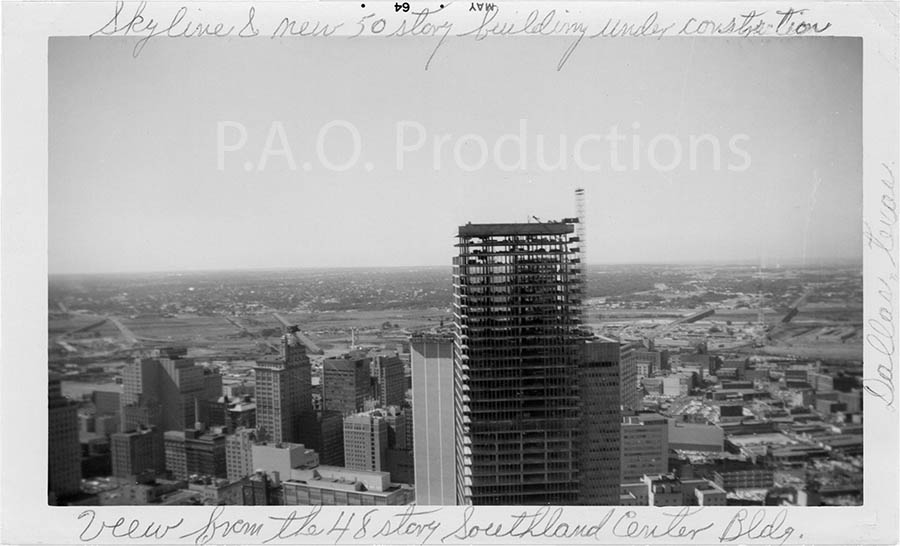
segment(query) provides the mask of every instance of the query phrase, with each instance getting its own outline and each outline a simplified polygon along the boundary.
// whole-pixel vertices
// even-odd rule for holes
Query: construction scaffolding
[[[539,222],[523,224],[470,224],[460,227],[453,275],[455,324],[454,357],[456,380],[457,477],[458,498],[462,504],[575,504],[578,499],[578,448],[580,421],[578,374],[580,343],[582,280],[574,224],[563,222]]]

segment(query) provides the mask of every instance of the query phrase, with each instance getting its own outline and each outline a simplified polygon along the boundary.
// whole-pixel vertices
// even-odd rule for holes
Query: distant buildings
[[[406,383],[403,364],[398,355],[394,354],[378,354],[372,357],[370,366],[371,376],[375,383],[375,397],[382,407],[395,406],[401,406],[405,403]]]
[[[282,336],[282,354],[277,357],[268,357],[258,360],[255,370],[256,384],[256,420],[257,428],[264,430],[270,440],[274,442],[288,442],[300,439],[301,414],[312,410],[311,387],[311,370],[305,347],[291,331]]]
[[[164,440],[165,463],[166,469],[177,479],[186,479],[190,476],[195,475],[222,478],[227,477],[227,453],[226,436],[219,432],[194,429],[187,429],[183,431],[166,431],[163,436]]]
[[[58,498],[78,493],[80,488],[81,472],[81,445],[79,441],[79,423],[76,404],[72,403],[61,394],[61,384],[59,378],[51,374],[48,381],[48,491]]]
[[[197,422],[196,400],[217,399],[221,394],[221,377],[216,374],[208,374],[203,367],[195,365],[193,359],[186,358],[187,348],[165,348],[155,350],[153,357],[137,359],[127,363],[123,371],[122,416],[122,431],[128,431],[143,427],[155,426],[162,430],[183,430]]]
[[[271,477],[264,472],[256,472],[247,479],[242,485],[242,504],[253,506],[275,506],[284,504],[283,490],[280,477]]]
[[[240,428],[248,428],[252,429],[257,427],[256,420],[256,404],[252,402],[242,401],[244,400],[230,401],[226,399],[227,409],[227,419],[226,426],[231,430],[236,430]]]
[[[622,407],[625,412],[634,412],[642,410],[642,404],[641,402],[642,394],[638,389],[640,382],[639,382],[635,356],[635,351],[639,349],[642,345],[635,343],[625,343],[620,350],[620,369],[619,373],[620,377],[620,398]]]
[[[718,357],[705,353],[699,353],[697,354],[683,354],[679,355],[680,362],[684,365],[696,365],[701,367],[704,371],[704,375],[715,375],[719,364]]]
[[[165,468],[171,475],[177,479],[186,479],[188,476],[186,448],[185,445],[185,431],[165,431],[163,436],[165,459]]]
[[[282,481],[290,478],[294,469],[313,468],[319,464],[319,458],[317,453],[301,444],[285,443],[266,443],[252,445],[252,458],[255,469],[278,476]]]
[[[315,450],[319,455],[321,464],[332,466],[344,466],[344,438],[342,413],[335,411],[314,411],[304,413],[301,418],[301,428],[300,441],[309,448]]]
[[[342,505],[402,505],[412,503],[414,496],[412,489],[391,483],[389,474],[385,472],[371,472],[326,466],[320,466],[314,469],[295,471],[291,479],[283,482],[284,498],[284,505],[321,505],[325,506]]]
[[[110,391],[94,390],[90,398],[94,404],[95,414],[99,416],[121,416],[121,393],[116,391]]]
[[[414,484],[415,480],[415,472],[413,454],[412,450],[405,450],[389,448],[386,453],[386,461],[385,470],[390,474],[392,482],[407,484]]]
[[[581,351],[578,372],[579,397],[581,402],[581,423],[577,441],[579,474],[578,505],[611,505],[617,502],[622,451],[620,434],[621,418],[619,371],[620,344],[616,341],[591,340],[580,344]]]
[[[165,468],[165,458],[162,433],[154,427],[112,434],[110,438],[113,475],[120,478],[134,479],[144,476],[153,476],[163,473]]]
[[[185,452],[187,460],[187,467],[189,475],[195,474],[220,478],[225,478],[227,474],[226,436],[219,431],[211,430],[203,431],[189,428],[185,433]]]
[[[656,506],[663,507],[696,505],[703,506],[726,506],[726,492],[720,487],[706,479],[683,479],[670,474],[659,474],[657,475],[645,475],[638,481],[622,484],[619,504],[627,506]]]
[[[712,472],[713,480],[717,486],[727,491],[750,488],[757,489],[764,489],[774,486],[774,473],[773,469],[761,464],[754,464],[737,461],[730,461],[720,465]]]
[[[688,395],[697,383],[697,377],[695,373],[682,371],[677,373],[672,373],[666,376],[662,380],[662,384],[663,394],[667,396],[683,396]]]
[[[255,470],[253,466],[252,448],[259,438],[256,429],[250,429],[242,428],[227,436],[226,443],[226,464],[227,478],[231,481],[235,481],[253,474]]]
[[[669,449],[668,434],[668,419],[658,414],[641,413],[635,416],[626,416],[621,427],[621,483],[627,483],[641,480],[644,475],[665,474],[668,470],[668,453]]]
[[[693,451],[722,452],[724,448],[724,430],[717,425],[693,423],[671,419],[668,423],[668,440],[670,449]]]
[[[416,335],[410,339],[410,354],[412,378],[412,409],[415,432],[413,445],[415,472],[415,491],[417,502],[424,505],[456,505],[456,474],[454,434],[454,392],[453,337],[437,335]]]
[[[328,358],[323,361],[322,368],[322,386],[323,406],[326,411],[335,411],[344,416],[364,410],[365,400],[370,397],[370,374],[369,359],[362,354],[354,353],[338,358]]]
[[[374,410],[369,412],[359,413],[345,417],[343,422],[344,440],[344,465],[347,469],[374,472],[386,470],[386,457],[388,446],[388,425],[382,410]]]
[[[388,448],[403,450],[412,449],[412,446],[407,446],[407,417],[411,417],[411,412],[405,408],[400,408],[396,406],[392,406],[383,408],[382,413],[388,428]]]
[[[722,379],[734,379],[739,380],[744,378],[748,366],[747,359],[725,359],[720,365],[716,372],[716,376]]]
[[[862,495],[862,364],[747,354],[759,326],[734,324],[739,349],[717,349],[718,356],[689,343],[707,337],[708,324],[664,343],[667,350],[658,350],[650,338],[638,343],[594,336],[579,320],[582,291],[577,237],[568,221],[530,224],[470,224],[459,228],[453,279],[453,325],[435,324],[431,334],[414,334],[408,341],[409,383],[404,375],[406,331],[387,322],[381,331],[382,348],[358,348],[341,357],[325,359],[316,374],[319,406],[314,406],[312,366],[293,329],[282,337],[281,354],[236,366],[230,361],[212,362],[226,372],[234,398],[221,397],[223,376],[193,362],[185,349],[162,349],[124,366],[122,393],[96,391],[82,403],[74,430],[80,437],[81,460],[70,451],[73,405],[60,395],[58,378],[49,382],[49,497],[78,493],[78,476],[123,478],[82,482],[84,492],[111,503],[121,493],[121,503],[219,503],[317,505],[448,504],[718,506],[731,502],[789,504],[846,503]],[[629,326],[617,331],[631,337],[635,329]],[[654,324],[638,335],[659,333]],[[256,363],[253,379],[247,366]]]
[[[111,461],[110,441],[108,435],[104,434],[88,433],[79,433],[79,439],[81,451],[81,477],[87,479],[89,478],[110,476],[112,472]],[[110,435],[116,431],[110,431]]]
[[[186,490],[199,493],[202,501],[214,505],[229,505],[242,504],[243,498],[243,489],[248,480],[231,481],[226,479],[207,479],[200,481],[189,482]]]
[[[636,370],[638,382],[645,377],[651,377],[657,372],[663,370],[668,369],[668,351],[659,351],[642,347],[635,347],[630,356],[634,363]]]

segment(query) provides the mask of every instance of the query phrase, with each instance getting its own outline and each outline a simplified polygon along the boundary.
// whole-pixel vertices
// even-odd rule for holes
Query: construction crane
[[[258,347],[273,353],[277,354],[281,351],[277,345],[273,344],[257,333],[252,332],[236,320],[228,316],[224,316],[223,318],[245,335],[256,341]]]
[[[291,323],[277,313],[273,313],[273,317],[281,324],[286,334],[287,333],[292,333],[307,349],[310,353],[318,355],[324,354],[324,351],[319,347],[307,336],[299,330],[299,326]]]
[[[578,255],[582,281],[582,301],[586,302],[589,296],[588,283],[588,277],[586,253],[586,219],[585,192],[584,188],[575,188],[575,200],[577,221],[576,228],[576,235],[578,242]],[[584,314],[585,324],[587,324],[587,307],[585,304],[582,308]]]
[[[578,221],[576,228],[576,232],[579,242],[579,256],[581,260],[583,274],[586,281],[586,219],[585,190],[582,188],[576,188],[575,192],[576,208],[576,213]]]

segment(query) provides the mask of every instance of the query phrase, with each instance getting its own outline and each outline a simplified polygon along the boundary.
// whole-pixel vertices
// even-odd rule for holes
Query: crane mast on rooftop
[[[578,239],[578,251],[579,264],[582,274],[582,307],[584,315],[584,324],[587,324],[587,307],[586,303],[589,295],[588,288],[588,280],[586,254],[586,221],[585,190],[582,188],[575,188],[575,200],[577,220],[576,229],[576,235]]]
[[[576,234],[579,240],[579,256],[581,263],[582,272],[586,274],[586,221],[585,198],[585,191],[582,187],[575,190],[576,208],[576,213],[578,220],[576,227]],[[588,278],[584,275],[585,282]]]

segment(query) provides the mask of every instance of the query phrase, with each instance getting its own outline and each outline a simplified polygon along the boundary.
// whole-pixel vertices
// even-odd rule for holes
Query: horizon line
[[[411,269],[423,269],[452,268],[454,264],[420,264],[414,265],[328,266],[273,266],[217,268],[191,268],[176,270],[169,269],[78,272],[48,272],[48,277],[83,276],[98,276],[111,275],[115,276],[164,274],[238,273],[295,271],[348,270]],[[680,262],[668,261],[621,261],[594,263],[589,262],[585,263],[585,268],[602,267],[642,266],[667,267],[718,266],[758,266],[758,260],[749,258],[741,260],[689,260]],[[795,269],[844,266],[863,266],[863,259],[859,258],[832,258],[825,260],[816,260],[811,263],[802,263],[801,259],[778,262],[774,265],[764,265],[760,269],[769,270],[790,268]]]

